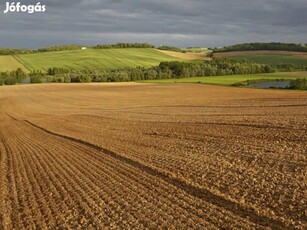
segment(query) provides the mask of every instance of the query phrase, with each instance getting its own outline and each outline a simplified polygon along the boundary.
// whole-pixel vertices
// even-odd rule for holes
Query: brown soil
[[[306,225],[306,213],[307,93],[294,91],[246,89],[192,84],[53,84],[4,87],[0,87],[0,229],[84,229],[88,228],[97,229],[247,229],[304,229]]]

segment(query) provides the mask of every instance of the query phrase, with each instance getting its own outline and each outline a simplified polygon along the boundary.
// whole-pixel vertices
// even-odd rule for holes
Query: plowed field
[[[305,65],[307,64],[307,53],[305,52],[280,51],[272,51],[261,50],[257,51],[239,51],[231,52],[219,53],[215,53],[214,56],[217,57],[231,58],[239,60],[247,60],[258,63],[268,64],[275,65],[284,64]]]
[[[0,229],[196,229],[306,229],[307,146],[307,93],[283,90],[263,90],[188,84],[129,84],[59,84],[0,87]]]

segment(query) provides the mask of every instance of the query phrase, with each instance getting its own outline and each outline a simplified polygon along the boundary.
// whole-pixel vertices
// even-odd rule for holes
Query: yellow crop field
[[[12,56],[10,55],[3,55],[5,56],[0,56],[0,71],[8,71],[17,70],[15,69],[20,68],[26,72],[28,72],[28,70]]]

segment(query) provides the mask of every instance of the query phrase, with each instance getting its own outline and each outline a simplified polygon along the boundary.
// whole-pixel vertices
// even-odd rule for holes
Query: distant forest
[[[166,50],[180,52],[187,52],[182,49],[177,47],[171,46],[165,46],[155,47],[154,45],[146,43],[118,43],[114,44],[101,44],[94,46],[70,45],[59,45],[36,49],[24,49],[4,48],[0,48],[0,55],[28,54],[48,52],[54,51],[77,50],[82,49],[82,47],[90,48],[95,49],[100,49],[123,48],[157,48],[161,50]],[[301,45],[303,44],[287,43],[279,43],[274,42],[270,43],[248,43],[240,44],[218,48],[210,48],[210,50],[213,50],[213,53],[225,52],[238,51],[244,51],[267,50],[271,50],[292,51],[307,52],[307,44]]]
[[[161,50],[173,51],[178,52],[182,52],[182,49],[178,48],[179,47],[169,46],[161,46],[157,48]]]
[[[53,46],[42,48],[32,50],[30,49],[18,49],[4,48],[0,48],[0,55],[6,55],[25,54],[41,53],[45,52],[58,51],[75,50],[79,50],[83,47],[89,48],[100,49],[121,48],[155,48],[155,46],[150,44],[144,43],[119,43],[115,44],[105,44],[94,46],[71,45],[63,45]]]
[[[273,50],[288,51],[292,51],[307,52],[307,44],[303,44],[287,43],[277,43],[273,42],[271,43],[248,43],[240,44],[219,48],[215,48],[213,49],[213,53],[227,52],[238,51],[247,51],[266,50]]]
[[[98,45],[92,48],[98,49],[102,49],[119,48],[155,48],[155,46],[147,43],[116,43],[118,44],[109,45],[105,44],[101,45]]]

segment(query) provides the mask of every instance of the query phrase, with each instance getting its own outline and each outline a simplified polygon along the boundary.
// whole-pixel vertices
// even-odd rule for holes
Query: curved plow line
[[[91,148],[99,151],[114,158],[146,172],[147,173],[159,178],[183,190],[189,194],[200,199],[202,199],[212,204],[225,209],[230,212],[243,218],[247,218],[251,221],[257,224],[275,229],[287,229],[283,222],[258,214],[253,210],[249,208],[240,206],[240,205],[224,198],[213,193],[208,190],[191,185],[186,182],[179,179],[175,178],[152,167],[143,164],[135,160],[131,159],[109,150],[103,148],[94,144],[75,138],[61,134],[56,133],[48,130],[37,125],[27,120],[24,121],[29,124],[49,134],[56,136],[75,142],[79,143]]]

